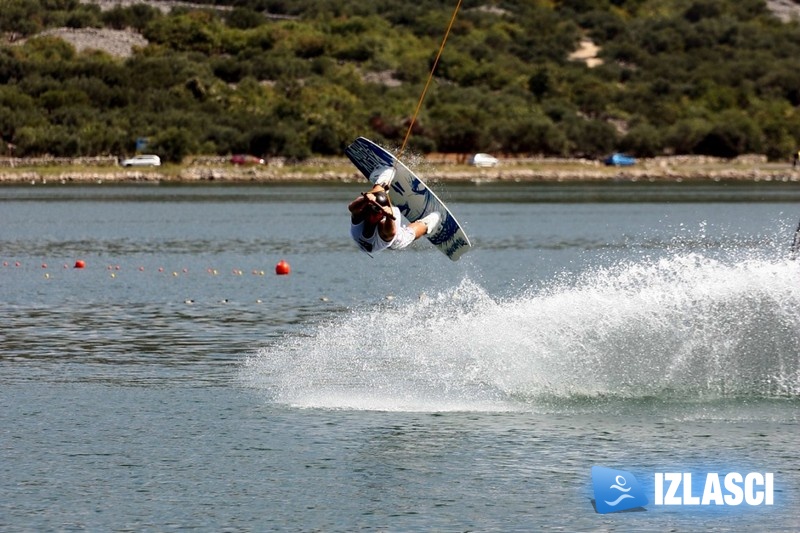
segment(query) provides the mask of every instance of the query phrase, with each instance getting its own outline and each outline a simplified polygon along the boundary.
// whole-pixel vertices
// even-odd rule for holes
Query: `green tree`
[[[748,153],[760,153],[763,149],[763,134],[757,123],[747,115],[737,110],[728,110],[721,113],[710,131],[694,148],[696,152],[702,154],[729,158]]]
[[[212,54],[221,50],[221,37],[222,29],[220,23],[207,12],[196,11],[176,16],[155,18],[143,29],[143,34],[147,39],[159,44],[166,45],[175,50],[184,51],[194,51],[206,54]]]
[[[180,163],[188,155],[194,153],[198,144],[197,139],[185,128],[181,128],[172,126],[165,129],[157,133],[153,138],[152,145],[152,149],[164,159],[171,162]]]
[[[0,9],[0,32],[7,33],[18,33],[24,36],[32,35],[42,30],[42,17],[43,9],[40,3],[36,0],[4,0]]]
[[[632,155],[640,157],[653,157],[662,154],[664,143],[661,133],[659,129],[646,122],[640,122],[632,127],[619,141],[619,145],[620,149]]]
[[[28,153],[84,154],[126,148],[137,135],[157,136],[171,159],[188,150],[245,151],[296,158],[338,152],[355,136],[366,132],[392,145],[402,141],[453,8],[434,0],[390,0],[381,4],[350,0],[199,0],[166,13],[142,3],[103,11],[77,0],[1,0],[0,29],[14,43],[0,44],[0,101],[0,136]],[[411,144],[421,151],[438,149],[465,153],[478,150],[596,156],[620,148],[639,154],[690,153],[735,154],[760,151],[776,159],[800,140],[800,123],[795,109],[800,105],[800,25],[776,20],[761,0],[696,0],[657,2],[642,0],[573,0],[566,2],[508,2],[496,5],[503,13],[470,1],[458,16],[411,137]],[[126,60],[100,52],[80,52],[57,37],[35,36],[20,45],[19,39],[54,27],[92,27],[101,26],[141,31],[151,43]],[[587,33],[601,47],[602,65],[592,69],[567,58]],[[623,119],[631,129],[621,136],[610,123]]]
[[[709,136],[713,126],[709,121],[699,117],[694,117],[681,120],[668,128],[665,134],[665,145],[672,148],[676,154],[691,154],[698,153],[697,148],[705,137]]]
[[[568,117],[565,123],[567,135],[570,143],[572,153],[587,157],[598,158],[614,150],[618,142],[618,135],[613,126],[602,120],[585,119],[578,117]]]
[[[452,103],[441,103],[431,110],[430,114],[432,125],[432,137],[439,151],[466,153],[478,151],[489,143],[485,135],[487,129],[485,125],[488,118],[482,110],[460,102]]]

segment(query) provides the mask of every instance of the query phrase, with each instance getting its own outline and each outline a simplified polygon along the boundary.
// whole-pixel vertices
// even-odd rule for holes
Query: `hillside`
[[[340,155],[344,145],[357,135],[367,135],[392,146],[401,143],[454,6],[437,1],[393,0],[379,6],[350,1],[274,0],[203,1],[53,0],[6,0],[0,15],[0,29],[7,38],[0,51],[0,152],[17,156],[50,155],[68,157],[132,153],[137,139],[147,139],[147,149],[176,162],[188,154],[222,154],[243,152],[301,160],[316,155]],[[595,157],[620,149],[641,157],[681,154],[733,157],[748,153],[766,154],[772,160],[787,160],[800,144],[800,79],[795,60],[800,54],[798,4],[792,1],[646,0],[575,2],[498,1],[463,3],[411,139],[413,151]]]

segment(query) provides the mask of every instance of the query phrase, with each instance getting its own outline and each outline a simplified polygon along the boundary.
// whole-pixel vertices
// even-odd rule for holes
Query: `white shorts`
[[[389,248],[396,250],[402,249],[408,247],[415,239],[415,231],[406,225],[397,224],[396,234]]]

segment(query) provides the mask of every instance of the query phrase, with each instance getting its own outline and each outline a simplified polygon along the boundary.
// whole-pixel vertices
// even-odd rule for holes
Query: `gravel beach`
[[[479,182],[498,181],[515,182],[582,181],[612,180],[625,181],[776,181],[789,182],[800,181],[800,167],[794,168],[791,162],[769,162],[761,156],[749,156],[728,160],[698,156],[653,158],[639,160],[634,166],[620,167],[608,166],[597,160],[533,158],[502,159],[496,167],[480,168],[467,165],[452,156],[435,155],[406,162],[421,176],[429,182],[446,181]],[[135,168],[121,168],[114,157],[67,160],[51,158],[29,159],[0,158],[0,184],[41,183],[192,182],[356,182],[363,179],[346,158],[320,158],[292,164],[276,158],[263,165],[242,166],[232,164],[224,157],[189,157],[182,165],[168,164],[161,167]]]

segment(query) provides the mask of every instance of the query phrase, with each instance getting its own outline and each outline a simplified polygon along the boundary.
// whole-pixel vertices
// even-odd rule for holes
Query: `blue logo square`
[[[594,491],[596,513],[603,514],[627,510],[645,506],[650,502],[634,475],[629,472],[597,466],[593,466],[591,472]]]

